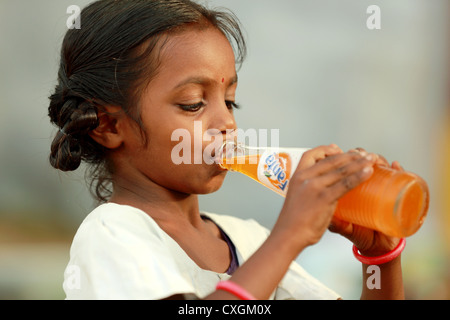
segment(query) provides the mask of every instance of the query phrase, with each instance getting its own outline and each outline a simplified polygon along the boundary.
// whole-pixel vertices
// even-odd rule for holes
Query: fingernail
[[[371,174],[373,172],[373,168],[371,165],[370,167],[366,167],[363,169],[363,173],[366,174]]]
[[[366,155],[365,159],[366,157],[366,160],[371,161],[373,160],[373,155],[371,154],[367,154],[369,155]]]

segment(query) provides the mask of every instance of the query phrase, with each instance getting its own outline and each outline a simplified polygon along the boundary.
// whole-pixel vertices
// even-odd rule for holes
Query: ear
[[[124,117],[121,107],[113,106],[108,106],[103,109],[98,111],[98,119],[99,123],[98,127],[90,132],[89,134],[91,138],[101,145],[109,149],[116,149],[122,144],[123,140],[122,134],[122,130],[120,130],[120,122],[123,121]]]

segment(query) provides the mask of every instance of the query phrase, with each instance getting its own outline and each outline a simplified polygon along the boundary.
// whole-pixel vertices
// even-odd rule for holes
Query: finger
[[[376,162],[378,165],[387,166],[389,166],[389,163],[385,157],[381,155],[377,154],[376,155],[377,159],[378,158]],[[364,148],[358,147],[354,149],[349,150],[352,151],[359,152],[364,155],[365,154],[367,154],[367,152]]]
[[[400,165],[398,161],[394,161],[392,164],[392,168],[399,171],[405,171],[403,167]]]
[[[348,191],[352,189],[370,177],[373,171],[374,157],[370,155],[363,157],[360,154],[348,153],[328,158],[308,169],[300,172],[294,176],[291,182],[297,185],[302,185],[312,190],[316,190],[321,198],[326,199],[327,202],[332,203],[336,201],[340,198]]]
[[[353,179],[354,181],[359,184],[355,177],[360,176],[364,176],[372,172],[375,159],[374,155],[370,154],[364,157],[360,156],[355,158],[354,156],[350,157],[348,162],[329,171],[321,175],[318,179],[322,185],[327,187],[343,181],[350,189],[354,187]]]
[[[373,170],[373,166],[366,166],[361,170],[356,171],[349,175],[343,177],[330,187],[329,188],[330,199],[333,201],[336,201],[346,194],[349,191],[353,189],[368,179],[372,175],[374,168]]]
[[[364,157],[358,153],[347,152],[347,153],[340,154],[328,157],[307,169],[302,171],[299,173],[303,179],[311,179],[331,172],[335,170],[339,171],[340,175],[335,175],[334,179],[341,177],[346,174],[347,170],[346,165],[359,160],[364,160],[369,162],[373,165],[374,158],[372,154],[370,159],[368,156]],[[326,183],[331,184],[337,182],[330,180]]]
[[[303,154],[298,166],[298,170],[303,170],[312,166],[319,161],[324,159],[327,157],[338,154],[343,153],[343,152],[336,144],[332,144],[327,146],[322,146],[311,149],[307,151]]]
[[[384,166],[388,166],[388,167],[390,166],[388,161],[387,160],[384,156],[378,154],[378,156],[377,154],[378,159],[376,163],[379,165]]]
[[[354,152],[359,153],[364,156],[368,154],[368,153],[364,148],[358,147],[356,148],[351,149],[347,152]]]
[[[333,217],[330,224],[328,228],[330,232],[337,233],[338,233],[345,236],[351,236],[353,232],[353,224],[349,222],[340,219],[333,216]]]

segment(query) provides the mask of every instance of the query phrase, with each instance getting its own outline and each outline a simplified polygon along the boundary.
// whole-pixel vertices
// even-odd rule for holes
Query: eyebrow
[[[185,85],[190,84],[198,84],[202,85],[211,83],[214,81],[210,78],[205,77],[201,77],[193,76],[195,77],[190,77],[182,81],[175,86],[174,89],[176,89]],[[231,86],[237,83],[238,82],[238,78],[237,73],[231,80],[228,85],[229,86]]]

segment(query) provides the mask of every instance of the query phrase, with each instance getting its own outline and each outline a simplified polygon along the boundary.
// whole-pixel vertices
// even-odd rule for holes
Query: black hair
[[[230,10],[212,10],[190,0],[100,0],[89,5],[81,11],[81,28],[68,30],[63,40],[58,75],[58,82],[51,97],[48,112],[51,122],[59,128],[51,145],[50,162],[53,167],[65,171],[72,171],[77,169],[83,161],[91,165],[89,173],[91,192],[100,201],[107,201],[111,193],[111,169],[108,163],[107,150],[90,137],[88,133],[99,126],[98,113],[106,105],[120,106],[122,111],[138,123],[143,130],[138,109],[141,92],[157,72],[158,56],[155,49],[163,37],[192,26],[214,27],[221,31],[229,40],[235,52],[237,66],[242,63],[246,53],[245,41],[237,18]]]

